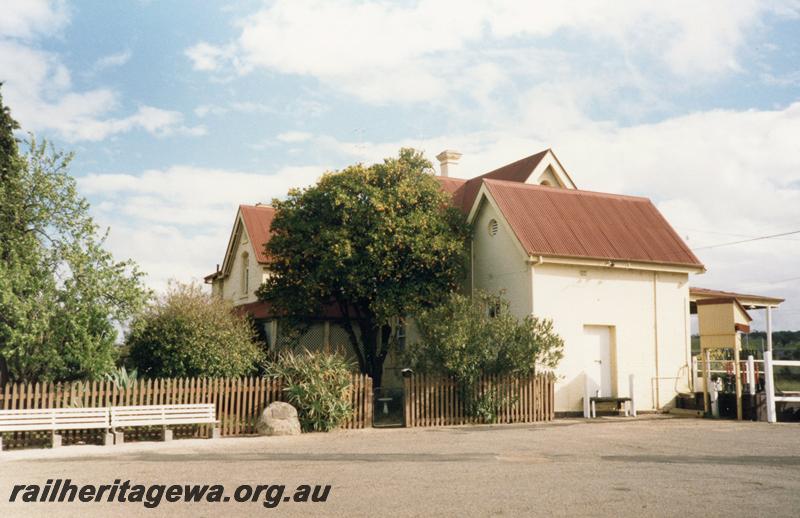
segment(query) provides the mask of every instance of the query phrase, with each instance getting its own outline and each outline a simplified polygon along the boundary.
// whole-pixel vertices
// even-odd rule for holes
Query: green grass
[[[775,387],[776,391],[791,392],[800,392],[800,379],[776,376],[775,383]]]

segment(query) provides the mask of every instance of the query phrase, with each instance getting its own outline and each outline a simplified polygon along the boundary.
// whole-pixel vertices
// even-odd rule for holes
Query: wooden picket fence
[[[129,387],[122,390],[109,381],[61,383],[6,384],[0,392],[0,409],[22,409],[204,403],[215,403],[222,436],[236,436],[256,433],[256,423],[264,408],[271,402],[285,400],[280,381],[258,377],[239,378],[188,378],[139,380]],[[362,374],[353,374],[350,394],[354,412],[352,417],[343,425],[345,429],[372,427],[373,399],[372,378]],[[17,432],[4,434],[4,444],[11,448],[46,442],[48,435],[42,432]],[[94,429],[62,432],[64,443],[99,442],[101,432]],[[155,439],[159,429],[139,427],[125,431],[127,440]],[[176,426],[174,432],[177,437],[204,436],[208,430],[207,425]]]
[[[526,423],[554,420],[554,376],[549,373],[525,376],[485,376],[474,389],[473,400],[485,394],[493,393],[500,403],[495,423]],[[405,426],[410,427],[422,427],[473,424],[483,423],[480,417],[468,415],[458,386],[452,379],[419,375],[413,375],[405,380]]]

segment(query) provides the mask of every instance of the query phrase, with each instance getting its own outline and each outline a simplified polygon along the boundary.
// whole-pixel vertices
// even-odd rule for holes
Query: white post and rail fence
[[[767,403],[767,421],[774,424],[777,420],[776,405],[777,402],[800,402],[800,393],[793,396],[784,395],[778,396],[775,394],[774,371],[774,367],[786,366],[789,367],[800,367],[800,361],[778,360],[772,360],[772,351],[764,351],[764,358],[765,382],[765,388]]]

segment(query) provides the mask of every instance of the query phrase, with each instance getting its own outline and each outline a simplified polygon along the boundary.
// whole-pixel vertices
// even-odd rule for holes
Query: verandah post
[[[776,409],[774,388],[773,369],[772,351],[767,349],[764,353],[764,365],[765,385],[767,414],[767,421],[770,423],[776,423]]]

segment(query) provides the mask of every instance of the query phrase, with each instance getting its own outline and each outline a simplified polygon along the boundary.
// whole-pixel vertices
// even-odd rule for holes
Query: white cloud
[[[276,136],[276,140],[286,143],[296,143],[305,142],[311,139],[313,136],[311,133],[299,131],[289,131],[287,132],[281,133]]]
[[[224,62],[233,56],[232,49],[224,47],[215,46],[205,42],[201,42],[185,50],[186,56],[192,61],[194,70],[205,71],[216,71],[222,66]]]
[[[79,179],[79,191],[93,201],[93,212],[100,225],[112,227],[108,245],[116,257],[133,257],[148,274],[148,284],[157,289],[163,288],[171,277],[183,280],[199,279],[214,270],[214,265],[221,261],[236,208],[240,204],[270,202],[272,198],[284,196],[290,187],[310,185],[326,170],[319,166],[287,167],[273,174],[265,174],[184,166],[175,166],[161,170],[150,170],[137,174],[92,174]]]
[[[231,102],[229,106],[234,111],[245,113],[275,113],[276,110],[270,105],[265,103],[253,102],[246,101],[244,102]]]
[[[109,68],[122,66],[128,62],[132,56],[132,53],[129,49],[124,51],[108,55],[101,58],[96,61],[93,68],[96,71],[100,71]]]
[[[194,112],[197,117],[203,118],[209,115],[213,115],[218,116],[223,115],[228,112],[228,109],[217,105],[206,104],[198,106],[194,109]]]
[[[766,2],[744,0],[733,3],[722,0],[699,2],[688,0],[664,3],[631,0],[540,2],[520,2],[516,0],[493,0],[485,2],[461,2],[454,0],[422,0],[408,4],[374,3],[355,1],[329,2],[321,0],[278,0],[240,21],[241,33],[236,40],[217,45],[202,41],[186,51],[197,70],[228,71],[227,63],[241,74],[259,68],[286,74],[310,76],[329,86],[373,103],[444,100],[455,91],[471,93],[486,98],[496,85],[517,74],[530,75],[538,63],[531,62],[512,68],[498,66],[491,53],[499,50],[525,57],[531,48],[549,49],[548,37],[565,34],[586,40],[589,45],[608,46],[626,58],[610,76],[630,81],[636,74],[634,62],[654,63],[686,84],[705,82],[739,69],[737,56],[748,33],[758,26],[765,12],[778,12],[787,17],[796,5],[793,0]],[[479,81],[476,90],[464,89],[464,78]],[[536,77],[545,78],[552,70]]]
[[[13,71],[3,78],[3,94],[5,103],[12,108],[13,115],[20,123],[24,130],[35,131],[49,130],[55,132],[66,141],[99,141],[113,135],[137,129],[146,131],[156,136],[185,135],[195,136],[204,134],[206,129],[201,126],[190,127],[183,124],[182,113],[144,105],[133,114],[120,117],[109,115],[119,108],[120,100],[117,93],[105,87],[81,92],[73,91],[70,71],[61,63],[57,55],[39,50],[12,40],[0,40],[0,71]]]
[[[114,91],[106,88],[99,88],[83,92],[73,92],[69,70],[60,63],[57,56],[10,41],[0,41],[0,70],[14,71],[4,79],[3,94],[5,103],[12,108],[13,115],[25,130],[36,131],[49,130],[58,133],[60,137],[69,142],[82,141],[98,141],[117,134],[139,129],[160,137],[178,134],[199,135],[204,133],[204,127],[188,127],[183,124],[183,115],[178,112],[143,105],[133,114],[122,117],[112,117],[107,114],[116,110],[120,104],[118,96]]]
[[[4,103],[12,108],[13,115],[26,131],[53,131],[66,141],[98,141],[113,135],[139,129],[157,136],[182,135],[196,136],[206,134],[203,126],[190,127],[183,124],[183,115],[178,112],[145,105],[139,107],[133,114],[120,116],[114,114],[120,107],[119,95],[113,90],[101,87],[77,92],[73,86],[70,71],[62,62],[58,54],[41,50],[37,44],[39,39],[51,36],[69,23],[68,9],[63,1],[24,0],[3,3],[0,19],[0,79],[3,83]],[[131,57],[130,50],[106,56],[97,61],[91,70],[96,71],[126,63]]]
[[[37,35],[48,34],[59,31],[68,23],[69,19],[68,11],[63,0],[52,1],[44,0],[5,0],[2,6],[2,16],[0,16],[0,37],[21,38],[28,39]]]
[[[198,106],[194,109],[195,115],[202,118],[210,115],[217,116],[221,116],[231,112],[250,114],[259,113],[275,113],[276,111],[273,107],[265,103],[252,102],[248,101],[233,101],[224,105],[212,104],[206,104]]]
[[[761,77],[762,80],[765,84],[770,85],[784,87],[795,87],[800,86],[800,70],[796,70],[788,73],[782,74],[763,73]]]

